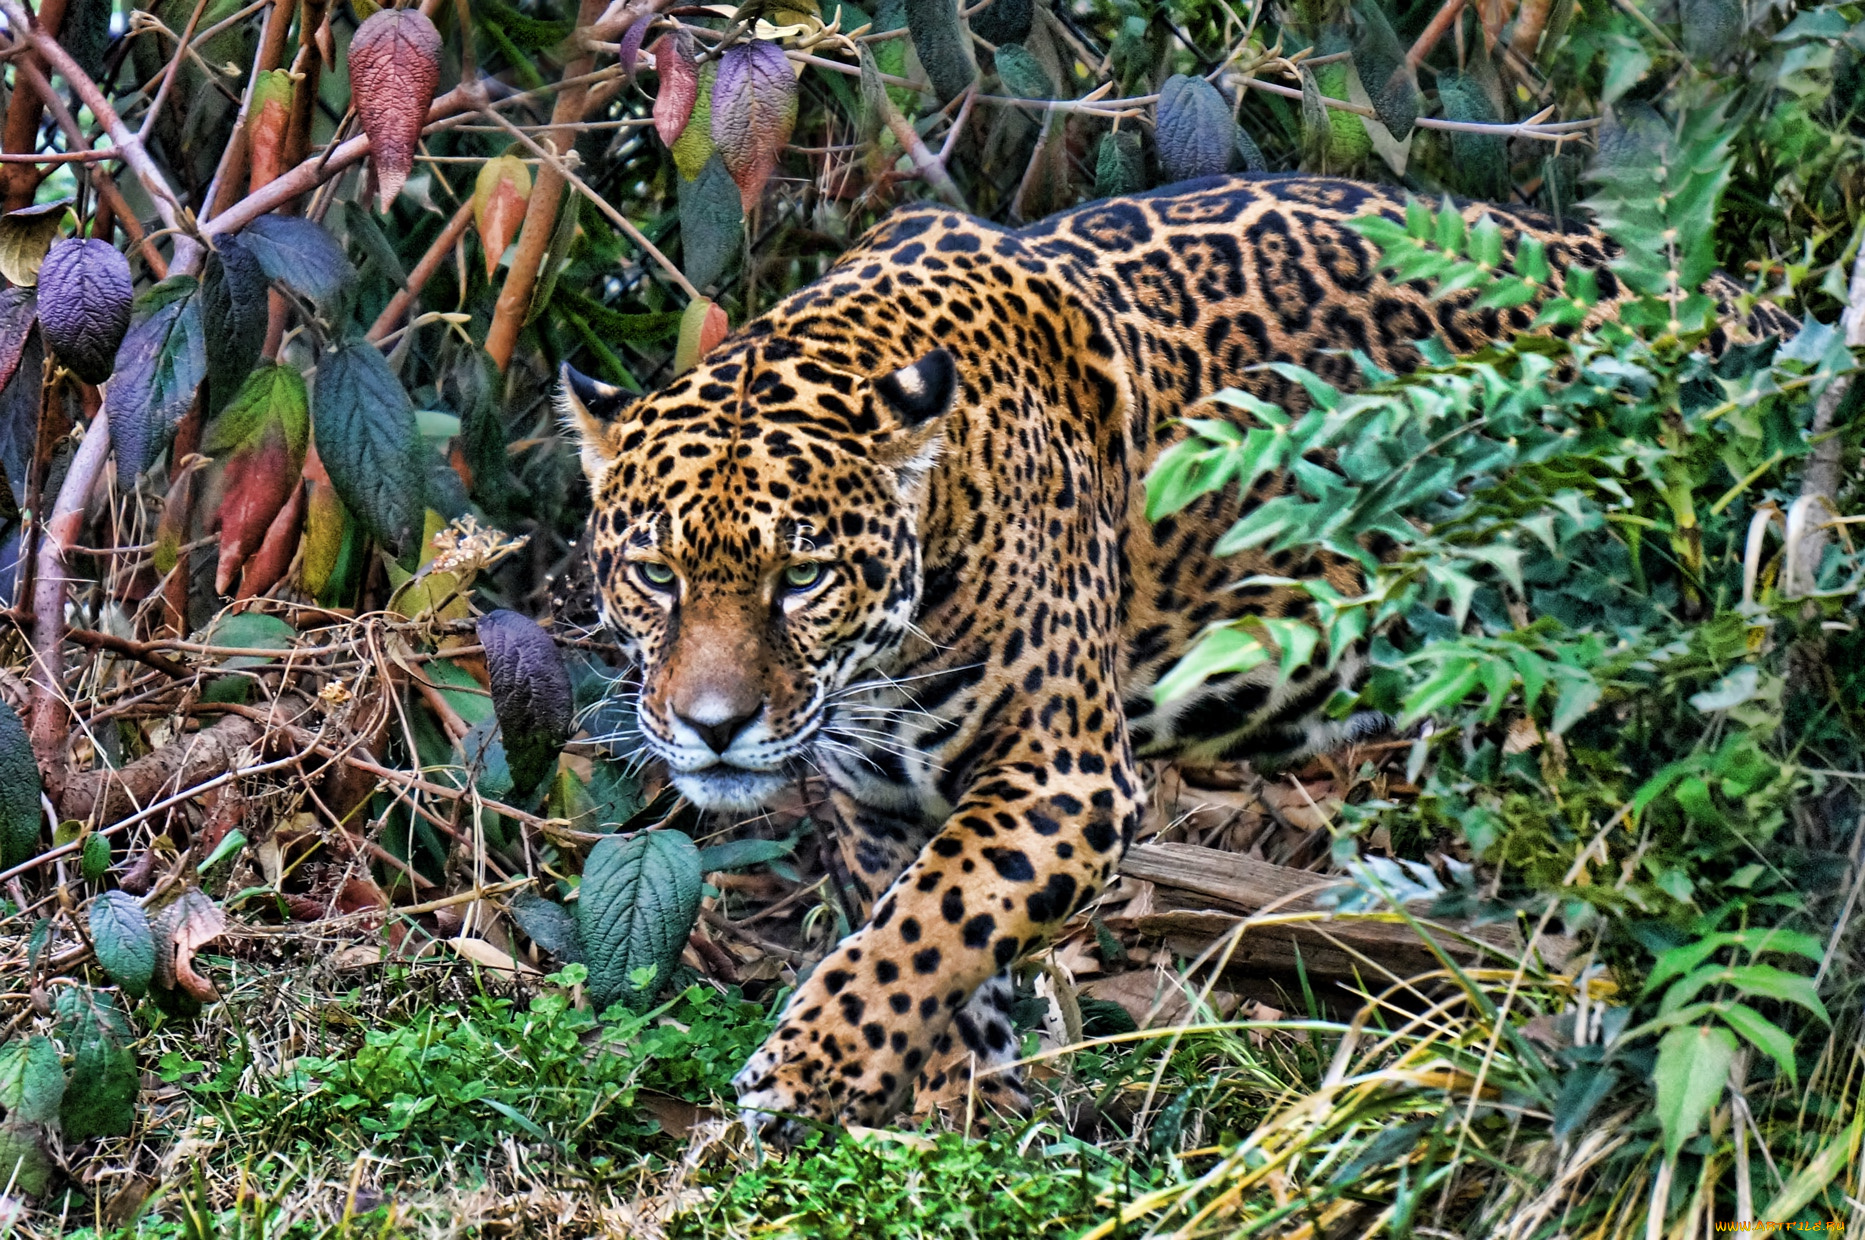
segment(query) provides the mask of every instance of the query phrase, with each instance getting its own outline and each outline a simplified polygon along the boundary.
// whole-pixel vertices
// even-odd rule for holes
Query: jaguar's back
[[[565,388],[595,498],[591,553],[606,618],[639,662],[642,733],[685,793],[705,808],[755,807],[804,772],[821,772],[836,810],[851,896],[870,919],[810,975],[738,1082],[747,1110],[876,1122],[918,1083],[925,1097],[949,1092],[955,1074],[1012,1054],[1005,966],[1041,943],[1108,880],[1142,807],[1136,752],[1287,756],[1339,740],[1318,713],[1340,674],[1275,679],[1273,665],[1210,681],[1166,712],[1152,706],[1150,687],[1209,624],[1247,614],[1291,614],[1309,605],[1293,588],[1236,585],[1250,576],[1327,576],[1344,592],[1358,584],[1350,563],[1255,552],[1217,559],[1210,548],[1241,512],[1285,484],[1267,476],[1247,494],[1216,493],[1166,521],[1145,520],[1143,479],[1191,403],[1233,386],[1293,410],[1305,395],[1262,363],[1294,361],[1347,388],[1361,374],[1351,350],[1392,372],[1413,368],[1421,336],[1463,351],[1532,322],[1533,305],[1499,313],[1382,278],[1373,246],[1346,225],[1355,215],[1402,212],[1398,197],[1346,181],[1300,178],[1218,179],[1091,205],[1018,232],[937,208],[904,210],[873,231],[824,278],[748,325],[663,391],[635,403],[573,375]],[[1488,211],[1505,230],[1505,255],[1523,232],[1542,239],[1559,289],[1571,264],[1595,267],[1604,310],[1616,293],[1602,239],[1519,211],[1470,205],[1469,221]],[[1000,1100],[1014,1091],[1001,1076],[979,1086]]]

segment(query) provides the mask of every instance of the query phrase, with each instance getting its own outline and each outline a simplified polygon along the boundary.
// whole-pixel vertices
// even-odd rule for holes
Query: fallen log
[[[1332,912],[1319,902],[1320,895],[1347,882],[1344,876],[1317,873],[1205,847],[1175,843],[1145,843],[1131,849],[1121,865],[1122,876],[1154,883],[1153,912],[1108,917],[1108,926],[1157,941],[1179,956],[1196,957],[1222,938],[1243,928],[1225,963],[1226,973],[1294,973],[1298,965],[1311,974],[1338,978],[1376,973],[1369,960],[1403,978],[1440,967],[1442,962],[1414,928],[1392,913],[1346,914]],[[1438,947],[1462,964],[1496,954],[1485,947],[1518,956],[1523,943],[1515,928],[1499,924],[1474,925],[1430,919],[1413,914],[1431,930]]]

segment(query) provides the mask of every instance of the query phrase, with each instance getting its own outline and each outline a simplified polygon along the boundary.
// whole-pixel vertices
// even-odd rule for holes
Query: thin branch
[[[461,204],[454,215],[409,274],[406,286],[395,293],[373,323],[367,334],[368,339],[379,343],[392,332],[404,314],[418,299],[425,286],[447,257],[472,221],[473,205],[470,198]]]
[[[146,236],[140,223],[110,176],[102,166],[92,168],[91,176],[99,194],[133,244],[141,250],[147,264],[160,280],[168,274],[167,263],[153,242]],[[15,64],[18,81],[23,81],[40,99],[66,137],[68,145],[78,149],[84,147],[90,142],[61,98],[53,89],[44,74],[30,57],[20,57]]]
[[[146,142],[156,124],[182,64],[192,49],[192,41],[199,22],[207,7],[208,0],[197,0],[186,26],[177,41],[179,46],[175,55],[171,56],[165,68],[161,82],[149,106],[137,135],[138,142]]]
[[[36,758],[57,802],[67,772],[63,754],[68,721],[63,689],[63,645],[67,596],[66,554],[77,545],[91,491],[104,470],[111,448],[107,410],[99,409],[75,453],[42,532],[37,557],[34,590],[34,610],[31,735]]]
[[[57,75],[64,77],[101,124],[151,198],[166,229],[173,231],[174,269],[190,272],[200,260],[201,247],[191,236],[187,213],[167,180],[148,153],[139,136],[128,128],[93,80],[76,63],[55,38],[49,36],[20,0],[0,0],[0,11],[5,13],[16,40],[23,40],[40,55]]]

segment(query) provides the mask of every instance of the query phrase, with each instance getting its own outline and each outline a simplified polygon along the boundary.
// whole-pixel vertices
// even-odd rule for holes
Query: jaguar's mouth
[[[671,773],[672,783],[689,801],[702,810],[751,811],[768,807],[791,781],[782,771],[754,770],[718,763],[698,770]]]

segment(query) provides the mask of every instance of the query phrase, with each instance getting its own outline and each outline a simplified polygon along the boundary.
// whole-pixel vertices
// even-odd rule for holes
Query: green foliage
[[[702,1100],[730,1096],[729,1080],[768,1028],[761,1008],[693,986],[657,1009],[605,1022],[570,1004],[568,994],[553,990],[524,1004],[488,995],[424,1011],[418,1020],[366,1031],[358,1044],[302,1057],[265,1092],[229,1091],[223,1101],[245,1138],[280,1149],[320,1148],[332,1138],[352,1149],[393,1146],[408,1155],[431,1156],[495,1148],[506,1132],[597,1169],[610,1164],[616,1142],[653,1143],[659,1124],[637,1101],[643,1090]],[[575,964],[552,979],[566,988],[588,974]]]
[[[10,705],[0,702],[0,868],[9,868],[23,863],[37,853],[44,816],[41,804],[42,793],[39,772],[24,723]]]
[[[154,974],[156,950],[148,919],[139,901],[125,892],[109,891],[100,895],[92,904],[89,916],[91,939],[99,964],[115,983],[132,996],[142,996]]]
[[[411,401],[377,346],[352,340],[322,355],[311,403],[318,453],[344,506],[373,535],[392,546],[403,546],[421,527],[424,490],[424,456]]]
[[[716,1199],[675,1219],[667,1234],[682,1240],[754,1234],[780,1240],[972,1240],[973,1236],[1064,1240],[1101,1215],[1096,1200],[1121,1180],[1121,1169],[1094,1147],[1058,1134],[1026,1153],[1020,1132],[998,1132],[979,1142],[949,1132],[930,1139],[879,1134],[869,1139],[846,1139],[827,1146],[813,1142],[792,1157],[721,1177]]]
[[[603,839],[590,850],[579,889],[576,914],[584,956],[589,966],[591,994],[601,1008],[620,1001],[639,1009],[666,985],[697,916],[702,876],[698,851],[684,832],[657,829],[622,839]]]

